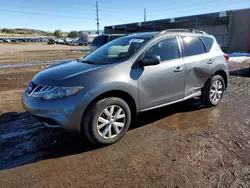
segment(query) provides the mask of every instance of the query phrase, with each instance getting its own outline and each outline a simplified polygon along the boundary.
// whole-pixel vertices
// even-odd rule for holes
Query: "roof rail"
[[[164,30],[160,32],[159,32],[158,36],[159,35],[169,32],[189,32],[194,33],[207,34],[206,32],[200,30],[186,29],[166,29],[168,30]]]
[[[207,34],[207,33],[201,30],[192,30],[193,33],[196,33]]]

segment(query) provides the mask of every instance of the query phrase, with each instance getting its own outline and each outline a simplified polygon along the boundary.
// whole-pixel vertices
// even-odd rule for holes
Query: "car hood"
[[[111,64],[101,65],[97,65],[85,63],[82,62],[77,60],[73,60],[71,61],[66,61],[52,66],[39,72],[33,79],[32,81],[40,84],[54,86],[69,85],[75,85],[72,82],[81,76],[93,71],[111,66],[113,65]],[[77,82],[80,81],[79,78]]]

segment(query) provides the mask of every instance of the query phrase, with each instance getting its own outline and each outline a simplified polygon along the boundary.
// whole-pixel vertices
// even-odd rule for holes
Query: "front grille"
[[[39,96],[39,94],[42,94],[56,90],[59,87],[51,86],[46,86],[42,85],[32,82],[31,82],[28,88],[28,92],[27,92],[29,96]]]

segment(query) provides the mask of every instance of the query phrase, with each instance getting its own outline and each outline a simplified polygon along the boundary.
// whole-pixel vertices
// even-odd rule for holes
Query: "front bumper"
[[[49,128],[59,128],[60,126],[57,122],[52,119],[39,117],[40,116],[35,116],[31,114],[33,117],[45,126]]]
[[[77,94],[73,96],[63,98],[54,100],[46,100],[42,98],[33,97],[29,97],[26,91],[25,90],[22,100],[22,102],[24,109],[32,115],[42,123],[48,127],[58,127],[74,131],[80,131],[81,129],[81,121],[83,113],[83,111],[78,109],[78,104],[81,100],[81,95]],[[85,106],[81,105],[81,109],[85,108],[83,107]]]

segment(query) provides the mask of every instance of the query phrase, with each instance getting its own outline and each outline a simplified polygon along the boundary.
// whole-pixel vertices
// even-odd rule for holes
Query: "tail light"
[[[227,62],[229,61],[229,55],[228,54],[224,54],[224,56]]]

